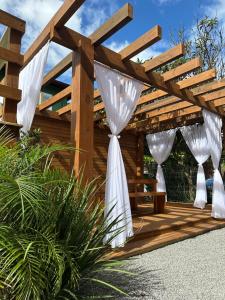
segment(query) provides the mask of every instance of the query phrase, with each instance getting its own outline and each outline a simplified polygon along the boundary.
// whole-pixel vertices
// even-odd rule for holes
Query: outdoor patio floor
[[[191,238],[213,230],[225,227],[225,220],[216,220],[211,217],[211,205],[209,205],[203,210],[193,208],[192,204],[188,204],[171,202],[166,205],[165,213],[161,214],[153,214],[153,208],[151,203],[143,203],[138,205],[138,211],[133,214],[134,237],[127,243],[125,247],[121,248],[110,253],[110,258],[125,258],[151,251],[164,246],[189,238]]]

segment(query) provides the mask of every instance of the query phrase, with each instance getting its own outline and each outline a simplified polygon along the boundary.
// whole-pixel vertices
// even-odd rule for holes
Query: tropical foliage
[[[19,300],[66,299],[93,299],[94,297],[88,287],[99,284],[120,291],[115,287],[101,279],[105,272],[115,271],[116,262],[108,261],[103,258],[108,249],[108,244],[103,245],[103,237],[110,231],[117,220],[106,226],[104,220],[103,206],[94,201],[96,186],[94,181],[82,187],[80,182],[73,177],[66,174],[59,170],[55,170],[50,167],[53,151],[62,150],[62,146],[42,146],[34,142],[37,136],[33,134],[32,139],[25,137],[21,142],[12,144],[11,138],[2,130],[0,134],[0,261],[0,299]]]

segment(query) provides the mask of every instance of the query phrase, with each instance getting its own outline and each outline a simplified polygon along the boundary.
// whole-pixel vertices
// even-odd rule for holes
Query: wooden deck
[[[139,204],[137,213],[133,215],[134,237],[127,243],[125,247],[114,251],[110,255],[111,258],[125,258],[151,251],[156,249],[185,239],[194,237],[213,230],[225,227],[225,220],[216,220],[211,217],[211,205],[209,205],[203,210],[193,208],[192,204],[168,203],[164,214],[153,214],[151,209],[153,209],[151,204]]]

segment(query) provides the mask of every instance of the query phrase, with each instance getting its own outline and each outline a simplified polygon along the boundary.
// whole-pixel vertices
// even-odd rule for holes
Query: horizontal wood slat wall
[[[49,117],[36,114],[34,120],[33,124],[32,129],[36,128],[40,128],[42,132],[41,135],[41,142],[45,144],[64,144],[68,145],[70,142],[70,122],[65,120],[60,120],[54,119],[54,126],[52,126],[53,120]],[[108,134],[111,133],[106,129],[101,129],[96,127],[94,131],[94,144],[93,167],[93,173],[94,177],[99,177],[103,180],[105,179],[106,169],[107,155],[109,140]],[[134,178],[136,175],[136,166],[137,144],[137,136],[131,132],[127,132],[121,133],[120,143],[125,165],[126,172],[127,174],[127,178]],[[70,156],[69,152],[62,152],[57,155],[53,161],[53,166],[61,168],[68,171],[70,170]]]

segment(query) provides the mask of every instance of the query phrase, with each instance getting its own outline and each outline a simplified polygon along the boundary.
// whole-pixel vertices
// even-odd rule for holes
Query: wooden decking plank
[[[184,206],[173,204],[175,205],[167,204],[167,214],[137,216],[133,217],[134,230],[135,236],[127,243],[125,247],[111,252],[109,256],[113,258],[125,258],[147,252],[189,238],[217,229],[225,227],[225,220],[217,220],[212,218],[210,209],[200,210],[187,205],[188,206],[182,205]],[[147,209],[147,204],[140,205],[146,209]],[[172,216],[172,218],[168,218],[168,216]]]

